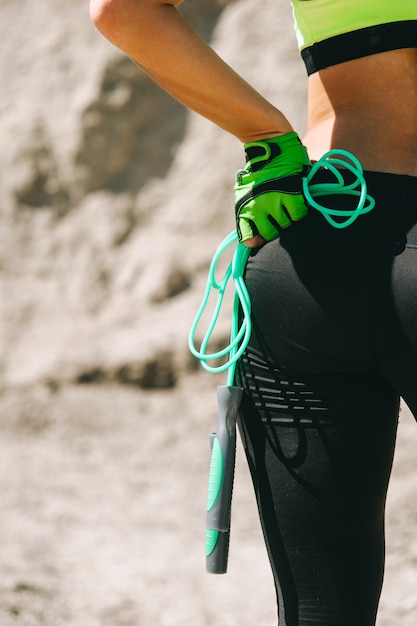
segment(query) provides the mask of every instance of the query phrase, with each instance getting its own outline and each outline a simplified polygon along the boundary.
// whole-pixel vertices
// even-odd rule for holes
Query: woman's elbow
[[[111,39],[113,33],[117,32],[123,29],[123,25],[127,25],[131,23],[133,16],[137,19],[144,10],[147,14],[147,9],[156,5],[169,5],[178,6],[183,0],[90,0],[89,8],[90,18],[99,31],[105,36]]]
[[[89,14],[91,20],[97,27],[100,23],[106,16],[110,7],[111,1],[107,0],[90,0],[89,5]]]
[[[89,9],[90,19],[99,31],[106,37],[111,38],[110,36],[113,30],[118,27],[122,12],[124,11],[123,5],[125,4],[124,0],[90,0]]]
[[[112,41],[119,35],[123,34],[125,28],[139,19],[141,15],[149,5],[154,4],[154,0],[90,0],[89,11],[91,20],[96,27],[104,36]]]

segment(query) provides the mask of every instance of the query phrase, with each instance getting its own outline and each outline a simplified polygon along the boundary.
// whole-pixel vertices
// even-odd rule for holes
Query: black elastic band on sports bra
[[[401,48],[417,48],[417,20],[404,20],[406,21],[395,22],[372,26],[335,36],[331,38],[314,44],[302,50],[301,54],[307,70],[308,76],[327,67],[351,60],[378,53]]]

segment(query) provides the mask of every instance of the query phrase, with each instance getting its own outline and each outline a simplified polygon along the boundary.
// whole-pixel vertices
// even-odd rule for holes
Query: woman
[[[177,99],[237,137],[245,146],[247,165],[236,183],[237,224],[241,239],[253,249],[245,274],[253,309],[253,330],[251,342],[237,369],[237,383],[245,389],[240,426],[255,487],[259,511],[275,581],[280,626],[374,626],[384,569],[384,508],[395,443],[400,397],[417,417],[417,3],[413,0],[293,0],[298,39],[309,77],[308,128],[302,146],[285,116],[242,80],[192,31],[176,10],[179,0],[91,0],[91,16],[98,29]],[[350,151],[362,162],[369,191],[377,206],[346,229],[335,230],[316,212],[306,208],[299,177],[309,169],[309,159],[316,160],[332,147]],[[338,208],[350,208],[350,199],[326,199]]]

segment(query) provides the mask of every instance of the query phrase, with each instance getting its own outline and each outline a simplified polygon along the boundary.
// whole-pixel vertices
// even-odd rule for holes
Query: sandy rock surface
[[[0,456],[0,573],[0,626],[237,626],[273,626],[276,622],[272,582],[259,530],[252,491],[241,448],[238,452],[229,571],[226,576],[208,576],[204,570],[204,516],[209,452],[207,435],[214,428],[217,412],[215,389],[224,379],[197,372],[187,348],[187,334],[201,297],[209,262],[219,242],[233,227],[232,180],[243,159],[237,141],[173,102],[129,61],[99,36],[89,21],[86,0],[0,0],[0,20],[5,34],[0,39],[2,97],[0,101]],[[183,4],[187,16],[228,62],[285,111],[301,134],[305,126],[305,73],[296,50],[288,0],[197,0]],[[407,408],[403,409],[387,515],[387,570],[378,626],[415,626],[417,619],[416,460],[417,430]],[[219,328],[219,342],[228,335],[227,314]]]

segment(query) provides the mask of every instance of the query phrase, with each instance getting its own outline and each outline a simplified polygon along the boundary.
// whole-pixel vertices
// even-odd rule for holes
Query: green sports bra
[[[394,49],[417,47],[417,0],[292,0],[295,25],[298,43],[308,74],[342,62]]]

